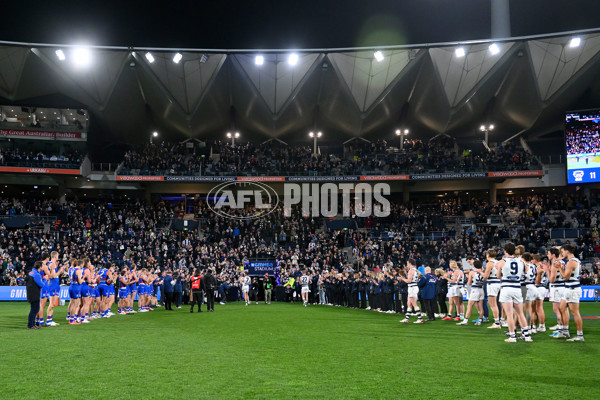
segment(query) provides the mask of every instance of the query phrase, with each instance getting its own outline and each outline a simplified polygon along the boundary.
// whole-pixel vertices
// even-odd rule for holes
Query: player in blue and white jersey
[[[67,318],[70,325],[78,325],[80,324],[77,320],[78,311],[80,307],[81,297],[81,293],[82,271],[79,267],[78,260],[76,259],[71,259],[69,270],[68,270],[70,286],[69,287],[69,293],[70,301],[68,309]],[[81,261],[81,265],[83,265],[83,261]]]
[[[482,262],[479,260],[473,260],[473,270],[469,272],[468,283],[471,287],[471,291],[469,294],[468,302],[465,317],[458,325],[467,325],[468,321],[471,316],[473,306],[475,306],[479,314],[479,317],[475,325],[481,325],[481,321],[483,317],[483,308],[484,290],[483,292],[484,278],[482,268]]]
[[[304,269],[301,278],[300,276],[301,290],[301,295],[304,307],[308,306],[308,296],[310,291],[309,286],[310,282],[310,278],[306,269]]]
[[[49,282],[48,289],[49,301],[47,311],[46,326],[55,326],[60,325],[53,321],[53,311],[56,304],[60,295],[60,288],[59,277],[62,272],[66,266],[64,265],[59,268],[58,259],[59,255],[57,251],[52,251],[50,255],[50,260],[47,265],[49,273]]]
[[[110,312],[112,304],[114,303],[114,296],[115,292],[113,282],[114,284],[113,268],[110,262],[107,262],[103,268],[98,271],[98,290],[100,297],[100,313],[102,318],[108,318],[113,314]]]
[[[487,328],[493,329],[497,329],[501,328],[502,321],[498,303],[498,298],[501,288],[501,283],[498,277],[496,268],[498,260],[496,260],[497,252],[495,249],[490,249],[485,252],[486,261],[485,270],[483,273],[483,277],[486,281],[488,297],[488,301],[494,317],[494,323]]]
[[[246,307],[247,306],[248,306],[250,302],[249,297],[249,291],[250,287],[251,279],[248,275],[247,271],[244,271],[242,276],[240,280],[242,287],[242,291]]]
[[[565,263],[560,257],[560,248],[553,247],[548,250],[547,254],[550,265],[548,271],[550,291],[549,301],[552,302],[553,310],[557,317],[557,325],[549,328],[551,330],[557,331],[552,336],[557,335],[559,331],[564,330],[566,325],[568,328],[568,322],[570,318],[568,309],[564,310],[560,308],[560,303],[562,299],[565,287],[564,280],[558,269],[563,268]]]
[[[580,282],[581,276],[581,261],[573,255],[576,250],[575,246],[568,244],[561,246],[561,257],[567,261],[564,265],[559,265],[559,271],[564,280],[565,288],[560,305],[561,312],[564,316],[567,306],[573,316],[576,327],[577,334],[574,338],[570,338],[568,327],[569,322],[567,319],[564,329],[555,338],[567,338],[567,341],[572,341],[583,342],[584,340],[582,319],[579,310],[579,304],[582,293]]]
[[[50,271],[47,264],[50,260],[49,254],[45,251],[42,255],[42,265],[39,271],[43,281],[46,285],[41,288],[40,301],[40,309],[37,315],[37,319],[36,324],[40,326],[47,326],[44,322],[44,309],[46,305],[49,295],[48,287],[50,276]]]
[[[500,300],[509,329],[508,333],[510,337],[505,340],[506,342],[513,343],[517,341],[515,333],[515,323],[514,314],[516,314],[519,323],[522,328],[522,333],[525,341],[529,343],[533,341],[529,334],[529,327],[523,311],[523,299],[521,289],[521,279],[525,272],[524,262],[520,258],[515,256],[515,245],[509,242],[505,244],[504,248],[505,254],[504,258],[497,263],[498,275],[501,281],[501,285]]]

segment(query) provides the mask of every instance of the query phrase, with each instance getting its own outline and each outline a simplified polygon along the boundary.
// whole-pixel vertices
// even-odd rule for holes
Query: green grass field
[[[375,398],[478,399],[488,398],[537,399],[562,397],[600,399],[598,376],[600,320],[584,320],[586,343],[572,343],[550,338],[544,333],[534,335],[534,343],[505,344],[503,331],[473,326],[456,326],[454,322],[438,321],[421,325],[401,324],[397,315],[323,306],[303,307],[299,304],[245,305],[241,303],[217,304],[215,313],[190,314],[187,306],[172,312],[162,310],[95,321],[87,325],[70,326],[65,322],[66,307],[59,307],[54,318],[61,326],[30,331],[26,329],[27,303],[0,303],[0,399],[171,399],[204,398],[227,399]],[[582,304],[582,315],[600,315],[600,304]],[[547,303],[548,327],[556,322]]]

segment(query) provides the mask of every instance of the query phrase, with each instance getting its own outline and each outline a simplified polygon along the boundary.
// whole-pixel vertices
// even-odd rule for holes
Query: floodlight
[[[89,64],[91,60],[91,54],[89,49],[84,47],[76,47],[73,51],[73,61],[76,65],[80,66],[84,66],[89,65]]]
[[[173,58],[173,62],[177,64],[181,61],[182,57],[183,57],[181,53],[176,53]]]
[[[57,49],[55,53],[58,58],[60,61],[64,61],[66,58],[65,54],[64,53],[61,49]]]
[[[464,48],[463,47],[459,47],[455,49],[455,56],[459,58],[460,58],[464,57],[466,53]]]
[[[314,137],[314,132],[310,131],[312,132],[309,132],[309,137],[312,138]]]
[[[235,132],[234,136],[235,138],[239,138],[240,137],[240,133],[239,132]]]
[[[578,47],[580,46],[581,42],[581,38],[579,37],[573,37],[569,43],[569,47],[573,48]]]
[[[380,62],[384,60],[384,56],[382,52],[380,51],[376,51],[374,54],[376,61]]]
[[[233,135],[229,132],[226,133],[227,138],[231,138],[232,136]]]
[[[288,60],[288,64],[292,66],[295,66],[298,62],[299,58],[298,54],[294,53],[293,53],[289,55]]]
[[[489,50],[492,55],[497,55],[500,51],[500,47],[495,43],[494,43],[489,46]]]
[[[153,137],[158,137],[158,132],[156,131],[153,132]]]
[[[151,53],[149,52],[148,51],[145,55],[145,58],[149,61],[147,62],[152,63],[156,60],[155,59]]]
[[[260,55],[257,55],[255,58],[255,65],[257,65],[259,66],[264,64],[264,56]]]

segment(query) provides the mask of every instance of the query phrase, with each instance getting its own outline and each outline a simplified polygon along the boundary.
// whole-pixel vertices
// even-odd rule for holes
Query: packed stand
[[[77,150],[66,151],[59,154],[59,152],[47,154],[40,151],[26,151],[18,149],[5,149],[0,149],[0,165],[5,166],[32,167],[67,168],[77,169],[81,166],[84,156]]]
[[[188,148],[185,143],[179,144],[148,144],[131,150],[126,153],[121,174],[205,176],[244,176],[267,175],[277,176],[314,175],[329,176],[438,173],[504,171],[509,170],[525,170],[540,167],[534,157],[524,150],[509,144],[501,145],[491,151],[474,152],[470,150],[459,150],[453,139],[443,136],[430,141],[406,140],[402,151],[396,148],[390,147],[386,141],[380,140],[369,144],[354,142],[344,148],[340,147],[338,151],[328,150],[326,154],[314,154],[311,146],[289,146],[276,141],[260,144],[251,143],[235,144],[217,141],[206,145],[212,150],[212,155],[200,152],[195,146]]]

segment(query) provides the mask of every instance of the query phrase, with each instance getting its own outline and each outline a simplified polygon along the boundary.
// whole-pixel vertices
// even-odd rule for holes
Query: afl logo
[[[223,217],[242,220],[262,218],[275,210],[279,203],[279,198],[274,189],[262,183],[256,182],[226,182],[212,188],[207,195],[207,205],[213,212]]]

